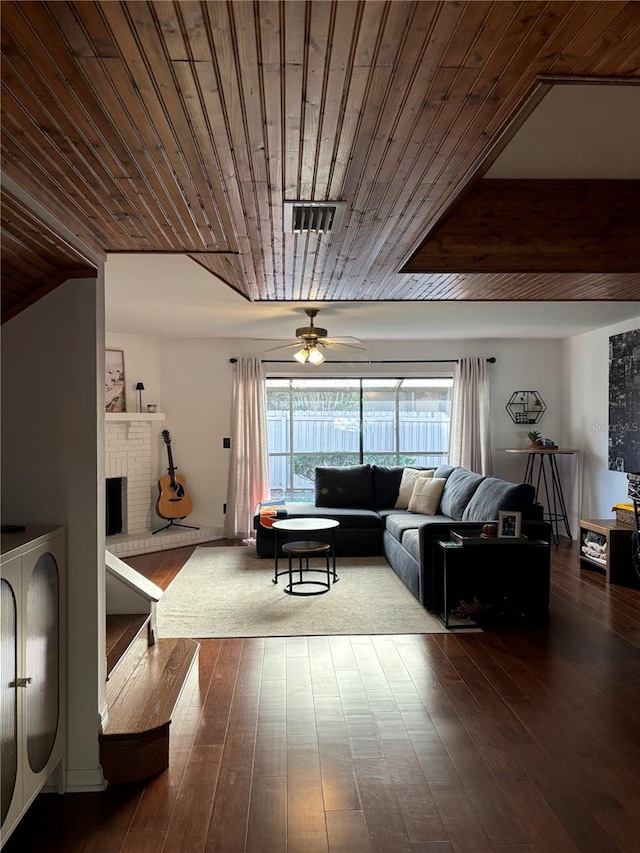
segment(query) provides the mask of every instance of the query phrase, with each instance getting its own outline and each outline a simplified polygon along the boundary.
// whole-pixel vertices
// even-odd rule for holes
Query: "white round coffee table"
[[[275,559],[273,583],[277,585],[279,575],[287,573],[290,581],[284,591],[290,594],[304,595],[321,594],[329,590],[330,577],[335,582],[339,580],[336,570],[335,531],[339,525],[338,521],[325,518],[292,518],[273,522],[272,527],[274,534],[274,549]],[[322,552],[318,549],[309,550],[305,553],[301,553],[301,548],[289,549],[288,569],[282,571],[278,571],[279,547],[279,534],[284,535],[290,540],[293,534],[300,534],[300,539],[308,540],[312,538],[308,534],[326,531],[331,533],[330,552],[332,563],[332,570],[327,570],[327,585],[321,584],[322,588],[315,592],[309,592],[293,591],[294,586],[299,587],[307,583],[318,585],[316,581],[302,579],[303,572],[308,573],[325,570],[309,568],[308,557]],[[299,571],[301,579],[294,584],[292,576],[292,555],[294,554],[300,557]],[[290,541],[290,545],[319,545],[322,543],[305,542],[295,543]],[[302,557],[306,557],[306,568],[302,568]],[[326,555],[328,565],[329,555]]]

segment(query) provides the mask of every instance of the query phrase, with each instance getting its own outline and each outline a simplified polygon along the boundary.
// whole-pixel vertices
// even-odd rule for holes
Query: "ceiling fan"
[[[298,351],[294,353],[293,357],[302,364],[308,362],[317,366],[323,363],[325,359],[321,349],[350,350],[357,350],[364,351],[366,347],[356,338],[351,336],[335,337],[328,337],[328,330],[314,325],[314,319],[318,313],[318,309],[306,308],[305,312],[309,319],[309,325],[297,328],[295,333],[297,341],[267,350],[269,352],[276,350],[300,347]]]

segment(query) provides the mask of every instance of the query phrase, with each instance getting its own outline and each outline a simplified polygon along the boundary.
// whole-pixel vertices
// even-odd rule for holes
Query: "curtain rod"
[[[402,359],[398,360],[378,360],[360,361],[338,360],[327,361],[327,364],[417,364],[440,363],[458,363],[461,359],[427,359],[421,360]],[[284,360],[262,359],[262,363],[291,364],[291,359]],[[496,357],[489,357],[485,360],[491,364],[496,363]],[[233,364],[237,363],[238,358],[233,357],[229,359],[229,363]]]

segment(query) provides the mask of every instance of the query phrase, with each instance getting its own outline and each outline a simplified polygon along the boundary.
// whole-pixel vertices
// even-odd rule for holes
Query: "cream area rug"
[[[158,635],[162,637],[185,638],[203,638],[380,634],[448,633],[440,621],[422,607],[382,557],[346,558],[337,561],[338,580],[326,594],[305,597],[286,595],[283,590],[288,575],[280,576],[278,584],[272,584],[274,560],[257,558],[252,546],[242,547],[198,547],[167,589],[157,605]],[[279,561],[279,569],[286,569],[286,561]],[[312,565],[324,564],[316,558]]]

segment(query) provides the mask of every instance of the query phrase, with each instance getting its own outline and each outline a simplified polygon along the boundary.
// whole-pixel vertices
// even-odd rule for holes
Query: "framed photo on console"
[[[519,538],[521,529],[522,513],[518,511],[499,511],[498,516],[498,527],[497,536],[500,538]]]

